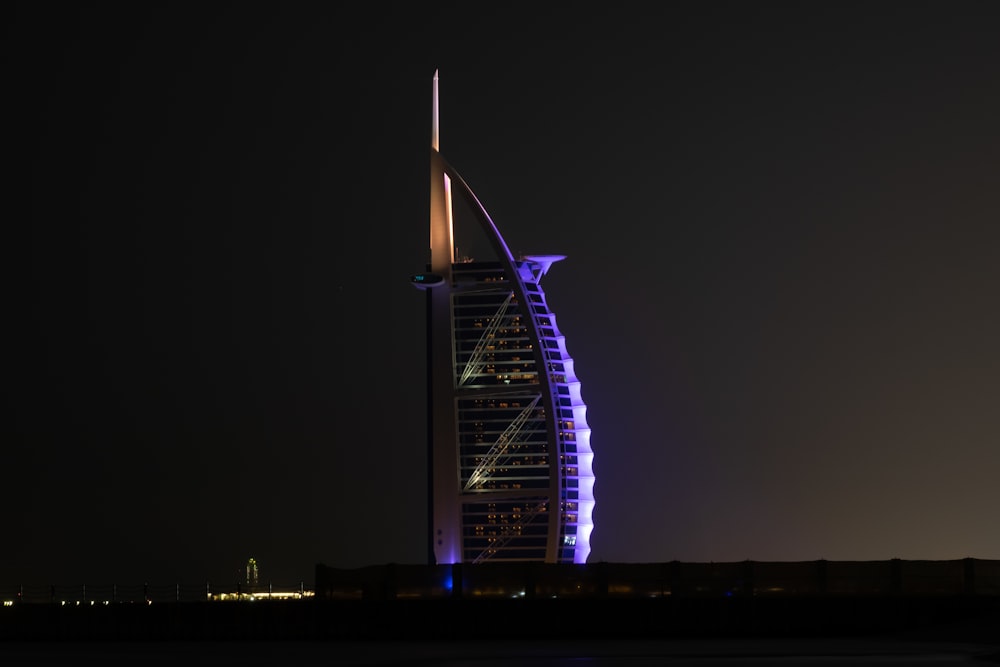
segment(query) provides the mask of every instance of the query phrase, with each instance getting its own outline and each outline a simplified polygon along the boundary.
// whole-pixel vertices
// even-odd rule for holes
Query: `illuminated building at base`
[[[413,284],[425,292],[427,301],[430,562],[435,564],[529,561],[555,563],[586,563],[590,550],[595,483],[586,410],[573,362],[539,282],[562,255],[531,255],[515,258],[476,195],[439,151],[438,78],[435,72],[433,91],[430,202],[430,261],[426,272],[412,276]],[[489,242],[493,257],[483,261],[456,260],[452,192],[462,198]]]

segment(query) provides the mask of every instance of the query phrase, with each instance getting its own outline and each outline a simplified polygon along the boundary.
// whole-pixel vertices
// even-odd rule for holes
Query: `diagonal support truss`
[[[481,486],[492,474],[507,452],[509,444],[522,430],[541,398],[540,393],[521,411],[499,437],[470,476],[464,488],[465,491]]]
[[[480,371],[483,366],[482,359],[490,340],[494,338],[496,333],[507,320],[506,313],[514,297],[514,292],[510,292],[488,324],[479,339],[463,370],[458,385],[463,385],[474,375]]]
[[[498,537],[471,562],[475,563],[480,563],[490,558],[519,533],[516,529],[529,523],[539,514],[545,512],[548,503],[543,501],[538,504],[526,512],[522,513],[519,519],[515,522],[504,527],[503,534]]]

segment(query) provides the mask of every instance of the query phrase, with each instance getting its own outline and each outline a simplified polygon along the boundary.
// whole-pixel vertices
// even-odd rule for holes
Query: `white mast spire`
[[[439,151],[439,108],[438,85],[438,70],[435,70],[433,81],[432,121],[432,148]]]

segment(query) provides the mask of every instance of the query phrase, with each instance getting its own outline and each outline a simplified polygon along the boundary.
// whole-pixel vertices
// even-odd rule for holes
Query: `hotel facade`
[[[471,188],[439,152],[438,73],[434,73],[430,165],[430,259],[425,272],[411,276],[413,285],[425,292],[427,308],[429,532],[429,563],[434,564],[505,562],[587,563],[593,522],[595,476],[586,407],[572,360],[540,282],[561,255],[529,255],[515,258],[498,229]],[[456,257],[453,195],[460,196],[488,241],[492,257],[471,260]]]

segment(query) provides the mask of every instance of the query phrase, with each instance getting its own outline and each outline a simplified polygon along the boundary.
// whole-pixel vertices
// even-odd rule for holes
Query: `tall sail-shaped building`
[[[433,79],[430,203],[430,261],[426,272],[412,276],[413,284],[427,293],[429,488],[429,561],[436,564],[531,561],[554,563],[585,563],[590,552],[595,483],[586,410],[572,360],[540,283],[552,264],[564,258],[560,255],[532,255],[515,258],[475,193],[441,154],[439,145],[438,74]],[[481,260],[456,259],[452,193],[462,198],[489,242],[493,257]]]

